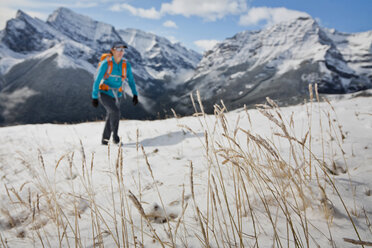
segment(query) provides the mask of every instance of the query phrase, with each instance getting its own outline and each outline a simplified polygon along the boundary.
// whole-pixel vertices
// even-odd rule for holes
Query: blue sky
[[[164,36],[174,42],[180,42],[187,47],[202,52],[217,42],[232,36],[241,31],[258,29],[292,18],[304,15],[309,15],[318,21],[322,27],[333,28],[339,31],[351,33],[372,30],[372,0],[238,0],[106,0],[66,0],[62,1],[48,0],[0,0],[0,29],[4,28],[7,20],[14,17],[17,10],[20,9],[32,16],[45,20],[56,9],[61,6],[67,7],[80,14],[86,15],[96,20],[110,24],[119,29],[134,28]]]

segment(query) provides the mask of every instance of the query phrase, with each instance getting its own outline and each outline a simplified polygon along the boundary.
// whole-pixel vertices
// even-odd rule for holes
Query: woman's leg
[[[106,111],[106,121],[102,139],[103,142],[110,139],[111,133],[113,133],[113,139],[115,143],[119,142],[118,130],[120,118],[120,110],[118,106],[116,104],[115,99],[105,94],[101,94],[100,100]]]
[[[102,144],[107,144],[110,138],[111,134],[111,133],[110,116],[108,111],[106,112],[105,125],[102,137]]]

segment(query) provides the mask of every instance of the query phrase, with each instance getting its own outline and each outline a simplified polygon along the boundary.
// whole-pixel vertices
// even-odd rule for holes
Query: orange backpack
[[[108,66],[106,72],[104,76],[104,80],[101,81],[99,88],[101,90],[107,91],[111,88],[106,84],[103,81],[109,78],[112,72],[113,67],[112,54],[110,53],[105,53],[101,55],[100,64],[99,62],[98,69],[104,59],[106,59],[108,63],[107,64]],[[125,60],[123,58],[122,69],[122,73],[121,78],[123,83],[126,78],[127,66],[127,65]],[[123,91],[122,85],[118,91],[121,92]]]

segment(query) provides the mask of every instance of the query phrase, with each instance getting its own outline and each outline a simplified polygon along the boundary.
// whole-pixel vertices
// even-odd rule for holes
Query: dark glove
[[[92,103],[93,107],[97,108],[99,104],[99,103],[98,99],[92,99]]]
[[[134,105],[138,104],[138,97],[139,96],[135,95],[133,96],[133,100],[132,100]]]

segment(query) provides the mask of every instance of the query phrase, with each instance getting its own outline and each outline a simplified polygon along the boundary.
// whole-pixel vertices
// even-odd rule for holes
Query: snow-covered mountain
[[[172,107],[180,114],[191,114],[194,110],[190,102],[190,93],[199,90],[207,112],[213,112],[213,105],[222,99],[229,110],[245,105],[250,106],[264,101],[267,95],[282,104],[293,104],[301,102],[308,96],[308,84],[317,83],[320,93],[345,93],[372,88],[372,31],[363,33],[347,34],[320,27],[316,21],[310,17],[301,17],[256,31],[244,31],[219,43],[202,57],[197,53],[157,35],[134,29],[117,30],[111,25],[99,22],[65,8],[59,8],[44,22],[19,11],[14,19],[9,20],[5,29],[0,32],[0,124],[55,122],[78,122],[100,118],[104,113],[102,108],[98,111],[90,106],[90,96],[93,78],[100,56],[103,52],[107,52],[114,41],[125,41],[128,45],[125,57],[132,65],[137,87],[140,95],[140,107],[133,108],[129,96],[123,102],[122,115],[126,118],[144,118],[148,119],[166,116]]]
[[[98,58],[101,54],[109,51],[113,42],[122,40],[115,28],[111,25],[93,20],[89,17],[78,14],[66,8],[59,8],[47,18],[47,24],[60,32],[66,36],[71,40],[88,47],[93,51],[92,57],[87,60],[96,66]],[[150,76],[143,69],[142,63],[143,63],[142,59],[138,51],[132,47],[130,47],[126,52],[126,57],[132,62],[137,74],[144,78],[148,78]]]
[[[349,67],[355,72],[357,73],[359,77],[364,77],[364,81],[368,80],[372,81],[372,71],[371,73],[372,65],[372,31],[353,34],[342,33],[335,30],[324,29],[328,37],[332,40],[338,51],[339,51]],[[358,85],[349,84],[349,90],[359,90]],[[355,80],[354,83],[358,83]],[[364,87],[361,84],[360,87]]]
[[[139,51],[144,59],[147,71],[155,78],[162,80],[166,80],[173,83],[173,84],[182,83],[192,75],[196,67],[202,56],[194,51],[187,49],[178,43],[172,43],[167,39],[154,34],[135,29],[118,30],[122,39]],[[170,85],[171,87],[175,85]]]
[[[97,111],[90,106],[90,97],[93,78],[101,54],[108,51],[114,41],[122,41],[121,37],[114,27],[108,24],[98,22],[86,16],[80,15],[66,8],[59,8],[49,16],[47,23],[29,16],[22,11],[18,11],[16,18],[9,20],[5,28],[0,34],[0,107],[0,123],[4,124],[46,122],[77,122],[101,118],[104,109]],[[173,88],[171,78],[162,79],[154,76],[152,65],[148,62],[152,59],[142,56],[143,52],[128,44],[125,57],[132,65],[135,79],[140,96],[140,106],[135,108],[131,107],[130,97],[123,101],[123,116],[127,118],[155,118],[164,108],[162,104],[168,104],[167,88]],[[198,62],[189,58],[198,57],[196,52],[185,49],[181,45],[171,46],[169,41],[164,38],[158,37],[157,39],[168,45],[167,50],[167,56],[177,58],[172,60],[173,73],[179,72],[180,68],[187,64],[187,69],[195,68]],[[155,67],[160,72],[170,70],[171,66],[167,65]],[[160,105],[157,100],[160,96],[163,100]],[[126,91],[130,94],[129,86]],[[183,52],[181,57],[179,51]]]
[[[263,101],[267,95],[284,103],[293,103],[303,101],[301,95],[307,94],[308,84],[318,83],[320,93],[346,93],[371,88],[372,84],[372,55],[371,51],[372,43],[372,32],[352,34],[345,34],[321,28],[315,20],[309,17],[301,17],[257,31],[247,31],[236,34],[233,38],[229,38],[218,44],[211,50],[205,53],[194,75],[186,84],[190,91],[199,90],[204,101],[207,105],[207,109],[211,112],[214,104],[222,98],[227,106],[233,109],[244,104],[253,104]],[[175,108],[184,113],[188,112],[190,100],[187,92]]]
[[[57,43],[67,38],[62,35],[62,34],[51,27],[44,22],[36,18],[32,18],[25,13],[19,10],[17,13],[15,18],[8,21],[5,29],[2,33],[1,42],[13,51],[18,53],[25,54],[32,52],[42,51],[54,46]]]

